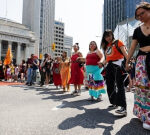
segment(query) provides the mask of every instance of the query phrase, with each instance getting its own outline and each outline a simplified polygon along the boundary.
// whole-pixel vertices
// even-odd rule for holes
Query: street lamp
[[[102,36],[97,35],[96,38],[98,38],[98,41],[96,41],[100,44]]]

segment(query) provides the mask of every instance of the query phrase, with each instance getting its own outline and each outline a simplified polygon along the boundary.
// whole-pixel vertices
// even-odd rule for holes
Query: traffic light
[[[55,51],[55,48],[56,44],[54,42],[52,45],[52,51]]]
[[[40,53],[39,59],[42,60],[43,56],[44,55]]]

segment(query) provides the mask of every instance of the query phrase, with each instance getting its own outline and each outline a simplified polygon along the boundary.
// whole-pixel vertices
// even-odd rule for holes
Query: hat
[[[38,56],[34,55],[35,56],[33,57],[38,59]]]

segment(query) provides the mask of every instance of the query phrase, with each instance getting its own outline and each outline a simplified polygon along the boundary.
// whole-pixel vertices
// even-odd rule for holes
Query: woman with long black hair
[[[103,34],[102,40],[101,43],[101,48],[103,49],[105,56],[105,61],[99,66],[103,66],[107,64],[106,69],[106,81],[108,97],[111,104],[109,107],[114,109],[118,107],[119,106],[121,106],[122,107],[118,110],[116,110],[116,113],[127,115],[126,108],[126,99],[125,95],[124,82],[121,65],[124,59],[124,55],[127,59],[127,53],[125,47],[125,46],[122,41],[118,40],[115,40],[113,32],[110,30],[106,30]],[[119,52],[119,48],[120,50],[122,52]]]

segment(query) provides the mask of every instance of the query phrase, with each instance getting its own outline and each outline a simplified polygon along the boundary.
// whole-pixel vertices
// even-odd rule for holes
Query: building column
[[[21,64],[21,43],[18,43],[17,48],[17,61],[16,59],[17,64]]]
[[[1,61],[2,51],[2,40],[0,40],[0,59]]]
[[[26,61],[29,57],[30,59],[29,52],[29,46],[30,45],[26,44],[25,53],[25,59]]]
[[[8,41],[8,46],[11,50],[12,52],[12,42],[10,41]]]

